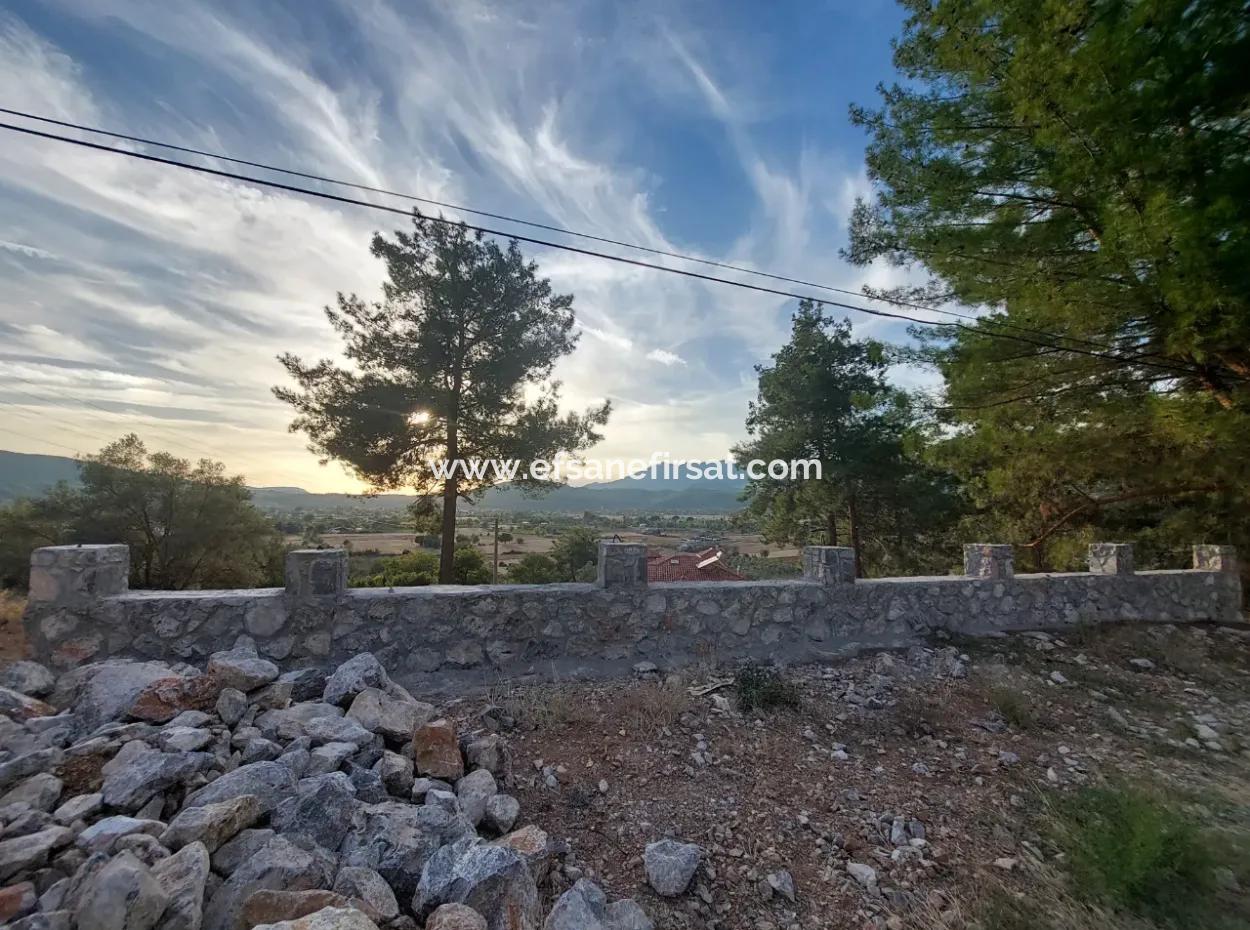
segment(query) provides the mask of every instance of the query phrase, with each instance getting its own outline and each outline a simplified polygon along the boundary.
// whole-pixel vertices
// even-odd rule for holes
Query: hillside
[[[741,508],[738,498],[745,483],[740,480],[698,480],[687,478],[666,479],[659,471],[613,481],[579,487],[563,487],[542,496],[532,496],[513,486],[490,490],[478,506],[487,509],[536,512],[540,511],[618,513],[622,512],[697,513],[729,513]],[[71,458],[0,451],[0,502],[43,494],[61,480],[74,484],[78,478],[76,461]],[[260,508],[272,511],[332,511],[353,507],[385,512],[403,510],[412,500],[412,495],[390,494],[369,498],[333,493],[312,493],[298,487],[253,487],[253,502]]]
[[[60,482],[77,483],[78,471],[76,460],[67,457],[19,453],[0,450],[0,502],[22,497],[39,496]]]

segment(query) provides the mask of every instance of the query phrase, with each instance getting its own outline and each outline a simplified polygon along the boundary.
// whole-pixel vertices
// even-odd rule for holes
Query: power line
[[[654,263],[449,219],[422,215],[426,220],[499,237],[691,278],[799,300],[807,300],[873,316],[928,325],[944,326],[1032,345],[1111,361],[1116,363],[1135,362],[1144,366],[1186,375],[1198,374],[1198,369],[1148,362],[1139,357],[1129,357],[1043,342],[1003,332],[996,332],[960,323],[940,323],[903,314],[875,309],[767,286],[723,278],[686,269],[674,268]],[[126,150],[21,126],[0,122],[0,128],[42,138],[209,175],[399,215],[411,216],[408,210],[236,173],[192,164],[145,153]],[[932,312],[963,316],[952,311],[932,310]]]
[[[72,453],[76,455],[80,454],[80,450],[46,439],[29,435],[13,429],[6,427],[2,432],[7,435],[11,435],[26,439],[30,441],[52,446]]]
[[[597,242],[717,268],[903,307],[908,307],[977,322],[981,326],[997,326],[1054,339],[1060,339],[1112,352],[1116,351],[1116,346],[1076,336],[1054,333],[1006,320],[994,320],[926,304],[875,295],[705,258],[583,232],[407,193],[230,156],[220,153],[175,144],[12,109],[0,106],[0,112],[43,123],[217,160],[367,192],[380,194],[549,231]],[[1155,353],[1145,352],[1125,359],[1153,357],[1167,359]]]
[[[20,416],[35,422],[50,421],[60,424],[63,428],[87,438],[95,442],[100,442],[106,444],[111,440],[85,430],[67,420],[49,415],[45,413],[36,414],[26,410],[25,405],[20,405],[11,401],[0,401],[0,405],[10,408],[9,413],[13,415]]]

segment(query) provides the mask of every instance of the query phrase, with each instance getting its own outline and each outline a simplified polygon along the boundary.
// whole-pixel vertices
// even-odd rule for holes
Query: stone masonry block
[[[964,545],[964,555],[965,575],[972,578],[987,579],[1000,579],[1014,577],[1014,557],[1012,545],[976,543]]]
[[[1133,545],[1129,544],[1113,543],[1092,543],[1088,550],[1088,571],[1094,574],[1126,575],[1135,573]]]
[[[128,589],[129,561],[129,546],[120,544],[99,544],[44,547],[32,552],[29,597],[30,602],[63,605],[85,604],[99,599],[125,593]]]
[[[288,597],[304,599],[342,596],[347,591],[348,567],[348,553],[341,549],[321,550],[294,550],[287,554],[285,565],[285,584]]]
[[[810,546],[803,548],[803,575],[805,579],[828,585],[846,584],[855,582],[855,550],[849,547]]]
[[[600,588],[646,587],[648,580],[646,558],[647,554],[646,545],[600,541],[599,546],[597,584]]]
[[[1238,571],[1235,547],[1230,546],[1201,544],[1193,546],[1193,568],[1199,570],[1234,573]]]

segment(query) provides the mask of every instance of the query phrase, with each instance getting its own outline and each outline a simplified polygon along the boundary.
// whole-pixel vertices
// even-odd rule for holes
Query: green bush
[[[1215,868],[1222,863],[1216,843],[1174,804],[1146,789],[1126,785],[1085,789],[1059,806],[1059,839],[1068,856],[1069,867],[1078,892],[1084,897],[1175,927],[1208,926],[1201,917],[1213,905],[1217,888]]]
[[[548,584],[561,581],[559,568],[554,560],[544,555],[531,553],[525,555],[508,570],[507,582],[521,584]]]
[[[771,710],[779,708],[797,708],[800,704],[798,689],[774,669],[749,664],[739,669],[735,676],[734,686],[740,708],[747,711],[760,710]]]
[[[439,571],[439,556],[435,553],[418,551],[377,561],[373,567],[376,571],[352,578],[351,584],[356,587],[401,587],[437,584]],[[479,550],[463,546],[455,551],[454,562],[455,584],[484,584],[491,580],[490,569]]]

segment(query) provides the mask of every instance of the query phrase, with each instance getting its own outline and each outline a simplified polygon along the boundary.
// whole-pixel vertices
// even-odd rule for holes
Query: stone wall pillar
[[[342,596],[346,592],[348,584],[348,553],[342,549],[309,549],[292,551],[287,554],[285,564],[285,586],[287,596],[299,600]]]
[[[29,603],[70,606],[86,604],[102,598],[126,593],[128,589],[129,547],[123,544],[86,544],[45,547],[34,550],[31,556]]]
[[[985,579],[1002,579],[1014,577],[1014,557],[1012,545],[975,543],[964,545],[964,573],[967,577]]]
[[[1133,544],[1109,543],[1094,543],[1089,545],[1088,554],[1088,569],[1090,573],[1097,574],[1126,575],[1135,573]]]
[[[834,585],[854,583],[856,575],[855,568],[855,551],[852,547],[808,546],[802,550],[803,577],[807,580],[827,585]]]
[[[599,541],[597,584],[600,588],[644,587],[648,584],[647,563],[647,550],[645,545]]]
[[[1238,573],[1238,568],[1235,548],[1231,546],[1198,544],[1193,546],[1193,569],[1200,570],[1231,573]]]

